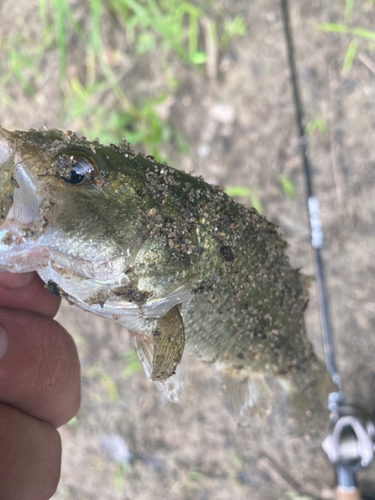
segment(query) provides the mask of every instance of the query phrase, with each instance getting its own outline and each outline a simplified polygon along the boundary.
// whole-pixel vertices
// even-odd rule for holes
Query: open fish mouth
[[[15,156],[16,161],[14,167],[14,179],[17,185],[14,190],[14,195],[13,204],[8,215],[7,219],[12,220],[17,224],[23,227],[29,227],[39,218],[39,208],[43,200],[41,185],[34,179],[32,177],[25,166],[23,161]]]
[[[6,131],[0,127],[0,167],[6,163],[7,163],[10,158],[11,154],[11,147],[10,142],[6,135],[3,135]]]
[[[26,236],[31,227],[39,218],[39,209],[43,199],[43,190],[39,182],[35,180],[28,170],[20,154],[15,151],[11,133],[0,127],[0,187],[2,191],[2,213],[1,217],[3,221],[0,227],[0,270],[11,270],[17,272],[24,272],[32,270],[46,262],[46,252],[41,247],[37,248],[34,241],[27,241]]]
[[[20,227],[28,227],[38,219],[39,215],[39,208],[43,199],[41,184],[35,180],[28,170],[20,154],[13,150],[12,143],[8,134],[4,129],[0,128],[0,170],[7,170],[12,179],[14,187],[13,196],[13,203],[6,217],[4,224],[19,226]]]

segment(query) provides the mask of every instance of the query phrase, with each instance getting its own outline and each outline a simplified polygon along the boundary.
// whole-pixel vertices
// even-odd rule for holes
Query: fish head
[[[100,254],[100,259],[108,261],[119,251],[115,243],[119,220],[115,220],[114,213],[108,211],[120,204],[124,213],[130,201],[123,184],[121,198],[114,202],[110,192],[116,182],[112,161],[108,161],[104,164],[100,154],[96,153],[94,144],[73,135],[54,130],[21,132],[10,132],[0,128],[0,167],[1,171],[0,202],[3,242],[7,240],[12,251],[24,245],[38,244],[82,260],[98,261],[98,249]],[[104,180],[107,176],[111,178],[111,189],[104,189]],[[24,271],[21,265],[16,271]],[[13,264],[17,265],[17,258]]]
[[[188,298],[194,273],[194,259],[185,254],[183,259],[171,258],[171,252],[154,231],[156,214],[154,195],[145,189],[148,174],[154,168],[152,164],[140,165],[134,152],[125,141],[118,147],[101,146],[98,141],[91,142],[70,132],[65,133],[57,130],[36,130],[10,132],[0,127],[0,270],[19,272],[37,270],[44,281],[50,284],[50,291],[58,293],[72,302],[103,316],[127,315],[160,317],[176,304]]]

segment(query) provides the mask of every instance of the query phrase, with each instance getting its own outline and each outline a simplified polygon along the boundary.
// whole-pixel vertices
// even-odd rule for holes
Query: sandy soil
[[[323,499],[332,498],[333,474],[317,439],[309,441],[309,459],[291,468],[294,456],[303,456],[303,437],[288,435],[288,442],[281,444],[284,430],[273,426],[273,418],[261,423],[268,434],[258,435],[251,419],[238,425],[224,409],[214,368],[195,359],[188,359],[188,374],[184,397],[180,404],[171,404],[138,372],[127,378],[123,375],[125,365],[123,355],[131,349],[129,340],[118,325],[104,321],[63,304],[58,318],[75,337],[82,360],[83,402],[75,422],[61,429],[64,446],[62,479],[54,500],[78,499],[135,500],[162,499],[199,500],[292,499],[291,489]],[[347,399],[370,412],[374,411],[375,367],[373,361],[375,350],[375,250],[375,149],[373,143],[375,123],[375,83],[374,64],[374,46],[359,38],[358,55],[349,74],[344,76],[340,71],[351,35],[322,33],[314,27],[321,22],[344,23],[343,1],[300,0],[291,5],[300,81],[307,122],[321,117],[328,124],[327,134],[312,134],[309,150],[314,172],[314,182],[320,199],[325,238],[324,252],[338,360]],[[210,77],[175,60],[170,61],[181,83],[164,111],[189,145],[189,154],[183,154],[172,143],[163,149],[171,164],[203,176],[210,182],[228,186],[246,186],[259,197],[265,214],[278,225],[290,244],[289,253],[292,264],[307,274],[313,274],[303,184],[279,3],[274,0],[219,0],[220,8],[231,15],[242,14],[247,28],[246,36],[235,40],[224,54],[218,53],[217,74]],[[19,85],[0,87],[0,94],[8,93],[13,99],[1,102],[1,123],[7,128],[36,128],[46,123],[50,126],[74,129],[74,123],[61,119],[62,92],[58,83],[58,66],[53,48],[44,55],[44,69],[34,83],[38,93],[31,99]],[[129,53],[129,68],[120,83],[131,99],[161,91],[164,79],[156,53],[136,57]],[[30,40],[38,36],[39,22],[36,0],[3,0],[0,4],[0,38],[22,31],[29,34]],[[308,333],[318,353],[322,353],[316,297],[312,286],[310,303],[306,316]],[[355,3],[352,25],[372,29],[375,21],[375,7],[364,1]],[[80,55],[72,39],[69,46],[68,72],[81,74]],[[361,473],[363,493],[375,497],[374,472],[372,468]],[[294,183],[294,199],[287,200],[277,179],[284,173]],[[122,34],[114,23],[112,43],[120,44]],[[279,459],[275,442],[291,456],[284,461]],[[0,72],[6,57],[0,46]],[[85,2],[76,1],[75,8],[83,10]],[[108,18],[102,28],[107,34],[110,27]],[[251,204],[250,198],[243,198],[242,203]]]

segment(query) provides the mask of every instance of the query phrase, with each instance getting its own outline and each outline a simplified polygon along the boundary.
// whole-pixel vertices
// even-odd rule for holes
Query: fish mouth
[[[0,201],[2,209],[2,216],[3,222],[0,226],[0,270],[13,270],[17,273],[35,269],[36,261],[40,262],[40,248],[36,253],[33,249],[35,243],[27,240],[27,232],[40,217],[39,210],[43,200],[43,189],[40,184],[32,175],[25,162],[17,150],[16,142],[12,133],[0,127]],[[31,258],[27,264],[27,255]]]
[[[30,227],[39,217],[39,209],[43,199],[41,184],[35,180],[28,170],[23,160],[16,153],[15,158],[13,173],[14,179],[17,185],[14,190],[13,204],[8,214],[7,218],[12,220],[19,225],[23,227]]]
[[[39,208],[43,200],[42,189],[40,183],[34,179],[27,167],[23,159],[14,147],[11,133],[0,127],[0,170],[7,171],[8,175],[12,180],[7,182],[14,184],[13,199],[13,203],[3,224],[12,223],[17,226],[24,227],[28,227],[38,219],[39,215]],[[1,172],[2,175],[7,172]]]
[[[10,133],[4,129],[0,126],[0,167],[8,162],[9,158],[10,160],[11,152],[12,148],[10,142]]]

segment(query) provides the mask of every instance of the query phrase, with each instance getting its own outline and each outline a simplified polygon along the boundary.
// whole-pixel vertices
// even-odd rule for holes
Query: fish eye
[[[93,169],[92,165],[87,159],[83,158],[77,158],[72,161],[71,171],[70,172],[70,177],[64,179],[73,184],[81,184],[85,179],[87,174],[90,174]]]
[[[98,174],[98,169],[94,161],[84,156],[66,155],[61,155],[57,160],[56,166],[57,166],[59,176],[66,182],[75,185],[79,185],[91,183]]]

